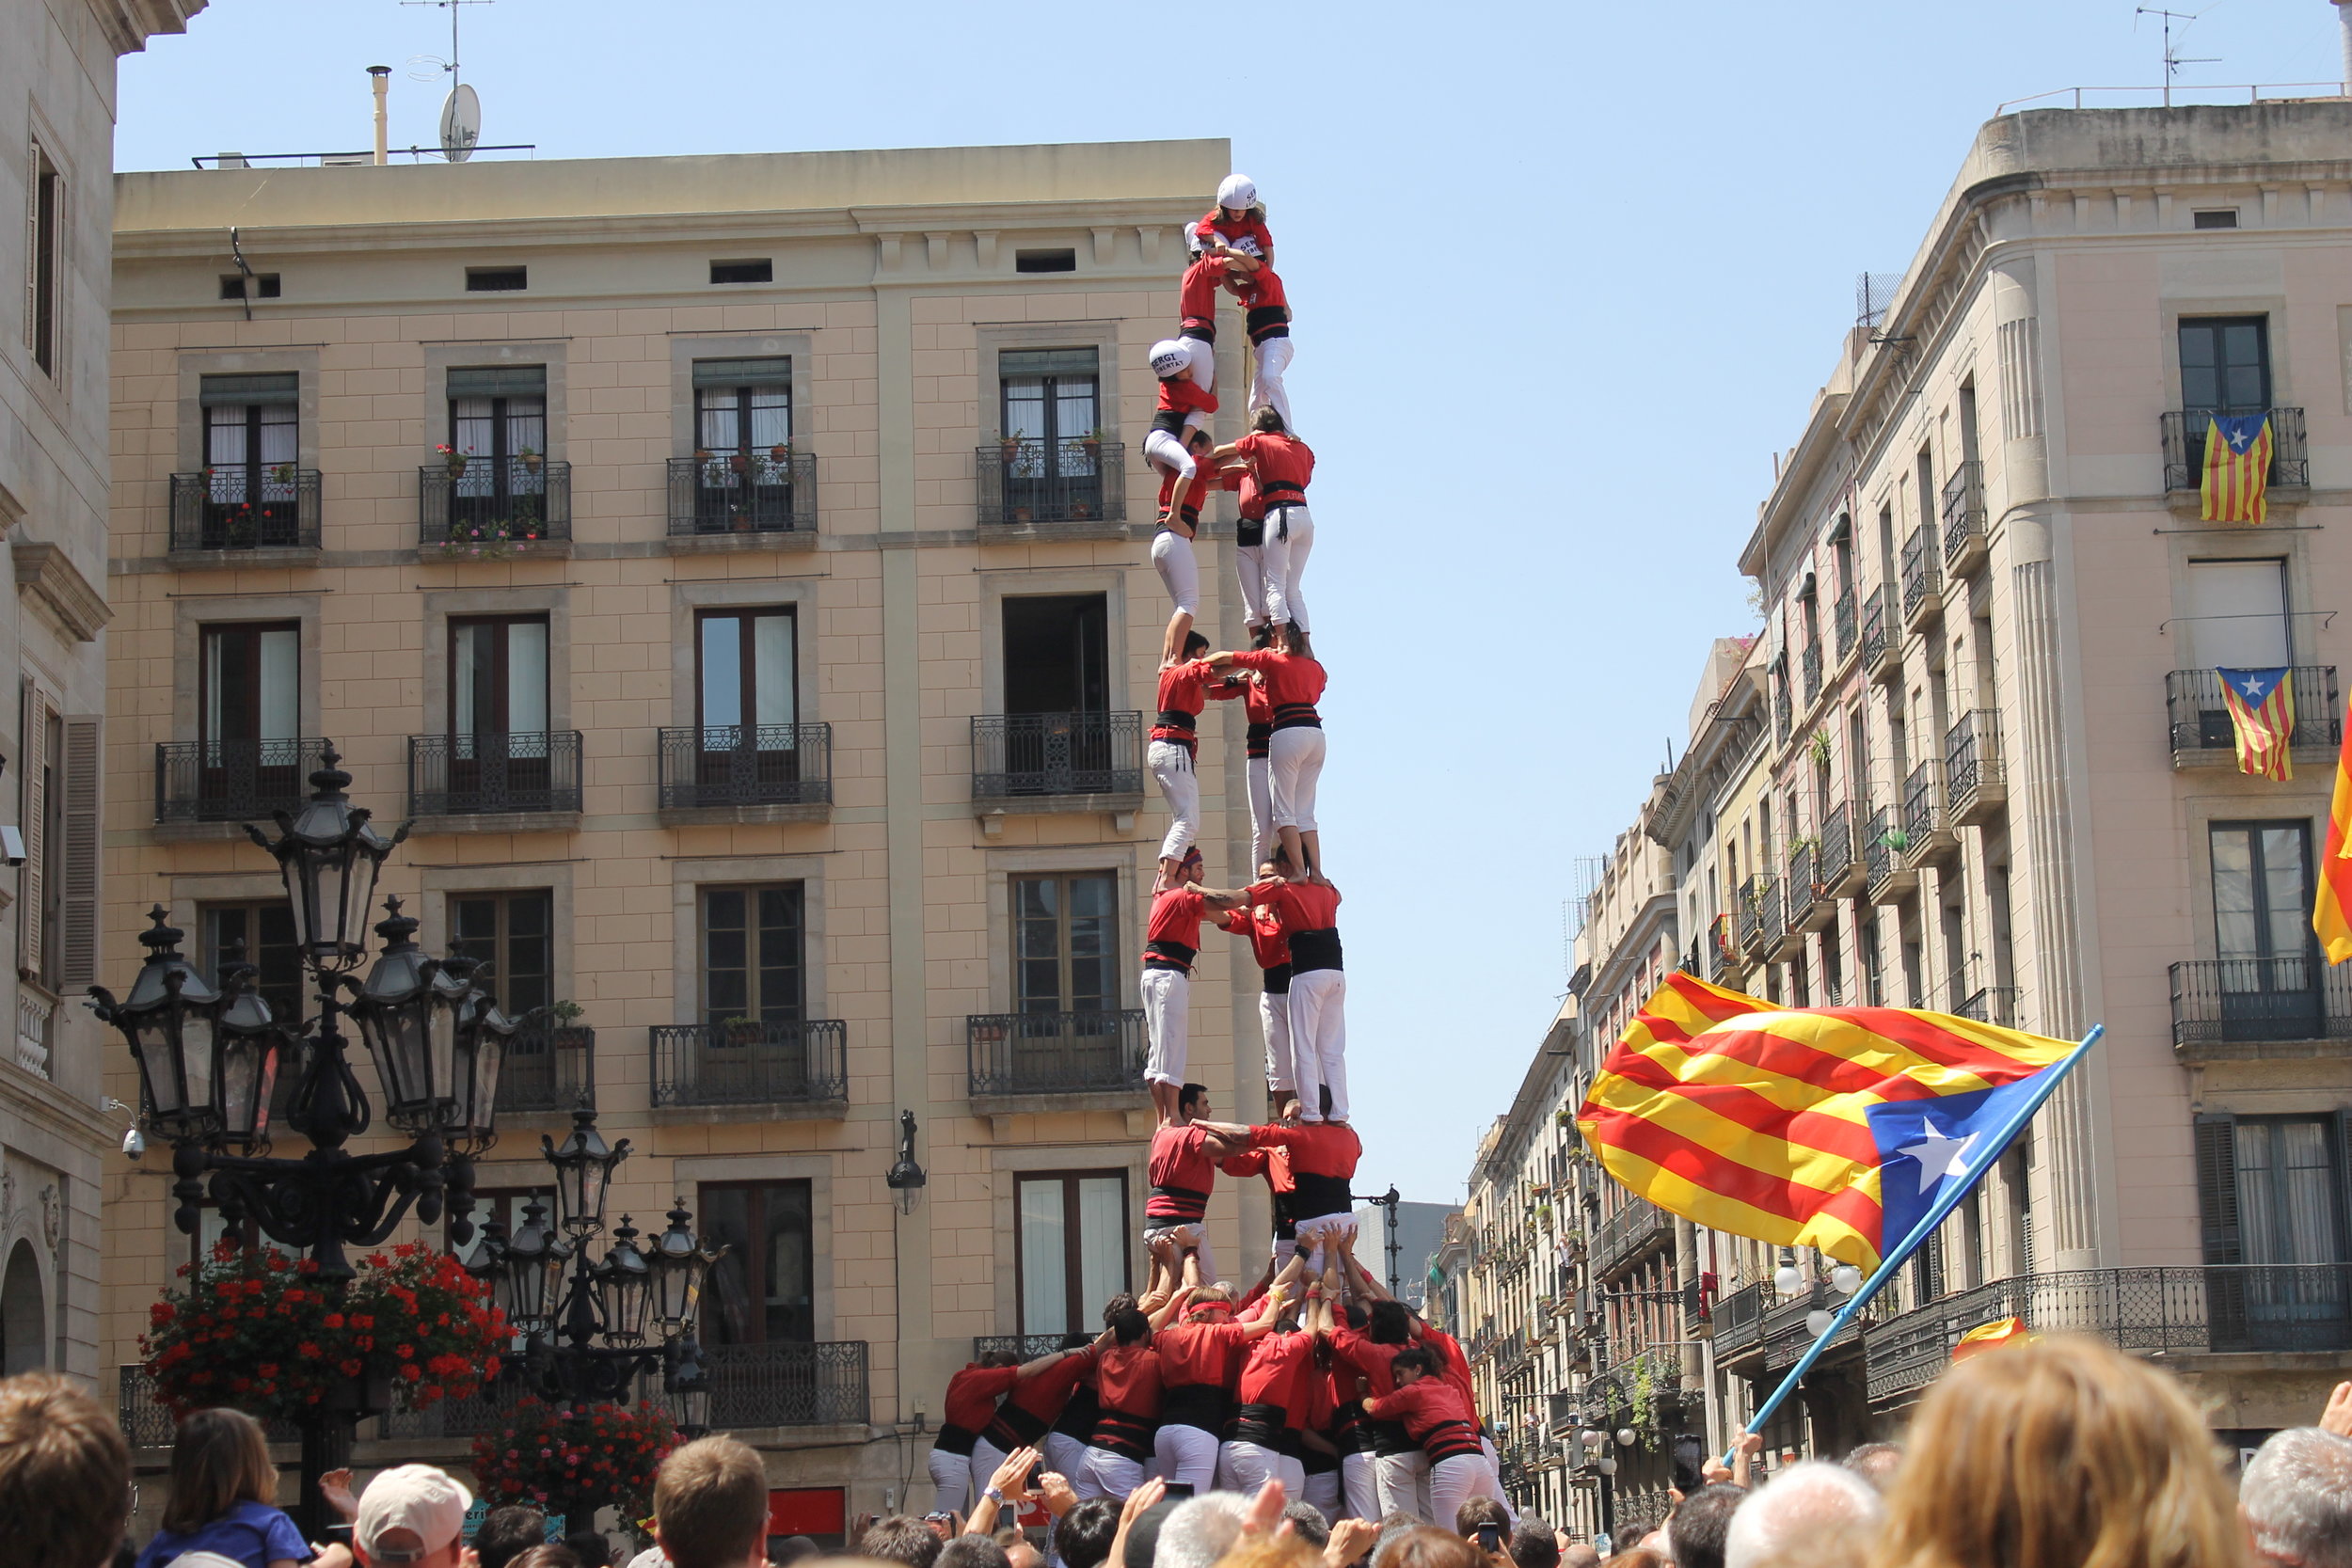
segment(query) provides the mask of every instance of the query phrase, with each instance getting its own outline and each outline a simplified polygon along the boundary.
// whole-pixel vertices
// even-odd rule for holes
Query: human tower
[[[1306,497],[1315,458],[1295,429],[1282,377],[1292,356],[1291,312],[1255,183],[1235,173],[1190,233],[1177,333],[1150,351],[1159,397],[1143,454],[1162,480],[1152,561],[1171,597],[1148,762],[1172,817],[1161,847],[1140,964],[1150,1050],[1146,1077],[1156,1116],[1141,1237],[1152,1266],[1146,1291],[1110,1299],[1100,1334],[1071,1333],[1060,1349],[1025,1362],[1010,1353],[988,1354],[951,1378],[929,1465],[943,1515],[987,1490],[1009,1453],[1031,1447],[1084,1497],[1123,1497],[1152,1475],[1176,1493],[1253,1489],[1273,1477],[1334,1518],[1415,1513],[1451,1529],[1462,1500],[1502,1496],[1460,1345],[1390,1296],[1354,1258],[1353,1180],[1361,1148],[1348,1117],[1339,891],[1324,874],[1313,804],[1327,744],[1317,705],[1327,679],[1312,650],[1301,580],[1314,534]],[[1210,922],[1248,941],[1263,976],[1260,1003],[1271,1122],[1258,1126],[1214,1122],[1206,1086],[1186,1081],[1189,985],[1203,924]],[[1232,891],[1200,885],[1198,718],[1212,699],[1245,704],[1254,881]],[[1200,579],[1194,550],[1201,502],[1217,489],[1237,493],[1237,562],[1250,646],[1217,652],[1195,627]],[[1218,1172],[1268,1182],[1276,1219],[1273,1256],[1248,1290],[1222,1281],[1203,1230],[1204,1212]],[[1218,292],[1241,302],[1253,354],[1245,436],[1213,444]]]

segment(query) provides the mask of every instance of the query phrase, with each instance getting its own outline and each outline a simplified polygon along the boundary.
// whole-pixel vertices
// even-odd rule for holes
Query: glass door
[[[451,794],[474,796],[478,809],[500,809],[495,803],[529,794],[544,798],[550,789],[550,752],[548,729],[548,626],[546,619],[532,617],[453,618],[451,622],[449,782]]]
[[[749,800],[772,798],[764,790],[799,782],[801,771],[798,747],[796,617],[790,608],[703,611],[697,624],[698,782],[707,799]]]
[[[2237,1041],[2314,1038],[2321,1021],[2319,970],[2311,930],[2310,829],[2307,821],[2214,823],[2209,830],[2223,1039]]]

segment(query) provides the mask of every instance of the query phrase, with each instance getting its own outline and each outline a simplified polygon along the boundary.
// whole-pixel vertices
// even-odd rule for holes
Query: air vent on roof
[[[1016,273],[1034,273],[1075,272],[1075,249],[1059,249],[1018,250],[1015,257]]]
[[[2238,211],[2234,209],[2195,211],[2192,215],[2193,228],[2199,230],[2215,230],[2234,229],[2238,227]]]
[[[466,287],[469,292],[491,292],[522,291],[528,288],[527,267],[519,266],[507,267],[470,267],[466,270]]]
[[[714,284],[768,283],[773,280],[772,259],[731,261],[712,261],[709,266],[709,283]]]
[[[246,276],[241,274],[220,275],[220,298],[224,300],[239,300],[248,298],[275,298],[280,296],[280,277],[277,273],[253,274],[249,292]]]

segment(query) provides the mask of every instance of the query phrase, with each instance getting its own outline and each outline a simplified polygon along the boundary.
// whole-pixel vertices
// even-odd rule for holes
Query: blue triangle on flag
[[[2259,708],[2288,675],[2288,667],[2265,668],[2239,668],[2217,667],[2217,675],[2249,709]]]
[[[2230,450],[2234,454],[2244,455],[2259,436],[2268,419],[2267,413],[2241,416],[2213,416],[2214,421]]]

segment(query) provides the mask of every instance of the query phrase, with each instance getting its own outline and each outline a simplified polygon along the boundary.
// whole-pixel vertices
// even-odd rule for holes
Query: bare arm
[[[1190,1302],[1193,1293],[1191,1286],[1176,1289],[1165,1305],[1149,1315],[1152,1326],[1156,1331],[1174,1320]]]
[[[1025,1381],[1057,1365],[1073,1352],[1057,1349],[1020,1366],[1017,1370],[1017,1380]]]

